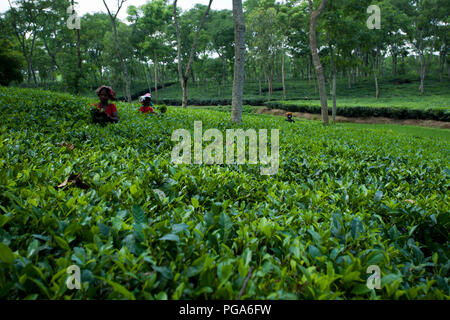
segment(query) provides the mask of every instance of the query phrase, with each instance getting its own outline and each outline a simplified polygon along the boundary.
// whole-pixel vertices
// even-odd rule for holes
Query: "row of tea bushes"
[[[91,101],[48,92],[0,88],[0,299],[236,299],[252,269],[242,299],[449,299],[449,238],[449,145],[444,141],[394,134],[390,131],[354,129],[335,126],[325,127],[315,122],[299,121],[292,125],[277,117],[245,114],[242,125],[230,124],[229,114],[208,110],[173,108],[163,117],[144,116],[136,112],[134,105],[119,104],[120,123],[103,127],[89,123],[84,117]],[[204,130],[217,127],[223,134],[229,128],[280,129],[280,166],[277,176],[260,176],[259,165],[176,165],[171,162],[172,132],[182,127],[193,134],[195,120],[202,120]],[[67,289],[67,267],[77,265],[81,271],[82,290]],[[381,269],[381,289],[370,289],[366,286],[367,268],[375,264]],[[80,173],[87,190],[76,187],[58,188],[73,174]],[[74,146],[69,148],[62,141]]]

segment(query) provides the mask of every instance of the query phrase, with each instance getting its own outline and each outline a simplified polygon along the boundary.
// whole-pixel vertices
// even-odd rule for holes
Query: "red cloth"
[[[117,109],[115,105],[113,104],[109,104],[107,107],[106,112],[108,116],[112,117],[113,112],[117,112]],[[95,104],[100,111],[102,109],[99,104]]]
[[[154,109],[152,107],[148,106],[147,107],[145,106],[141,106],[140,108],[140,112],[144,113],[151,112],[149,113],[154,113]]]

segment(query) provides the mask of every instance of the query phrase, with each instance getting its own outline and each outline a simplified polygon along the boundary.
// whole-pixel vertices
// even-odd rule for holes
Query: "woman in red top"
[[[154,113],[154,109],[150,106],[150,103],[153,107],[153,103],[151,102],[151,98],[152,98],[150,93],[148,93],[143,96],[140,97],[140,101],[142,102],[142,106],[140,108],[140,112],[145,113]]]
[[[101,122],[113,122],[118,123],[118,114],[117,109],[115,105],[109,103],[109,99],[116,100],[115,92],[113,91],[111,87],[106,86],[102,85],[95,91],[101,102],[95,105],[99,111],[100,114],[104,113],[103,114],[104,121],[98,121]]]

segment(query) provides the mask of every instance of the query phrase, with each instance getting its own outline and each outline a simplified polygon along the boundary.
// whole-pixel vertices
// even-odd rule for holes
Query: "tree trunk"
[[[377,69],[376,63],[373,57],[373,53],[371,56],[372,64],[373,73],[374,77],[376,92],[376,99],[380,98],[379,97],[379,88],[378,84]]]
[[[118,56],[123,69],[124,75],[126,93],[128,102],[131,102],[130,83],[127,67],[121,53],[120,46],[118,41],[116,23],[115,18],[113,21],[112,19],[114,35],[114,39]]]
[[[314,71],[313,76],[314,92],[314,94],[317,94],[317,81],[318,83],[317,73],[318,72]]]
[[[327,95],[325,85],[325,78],[323,68],[319,57],[316,40],[316,25],[318,17],[326,6],[327,0],[322,0],[317,10],[313,11],[313,7],[312,0],[308,0],[310,12],[310,36],[309,34],[310,46],[312,55],[315,68],[317,74],[321,107],[322,121],[325,126],[329,124],[328,116]]]
[[[273,93],[273,76],[274,74],[273,65],[272,65],[269,70],[268,74],[269,86],[269,99],[270,101],[270,97]]]
[[[44,46],[47,52],[47,53],[50,57],[52,61],[52,62],[58,71],[60,68],[58,62],[57,64],[56,56],[55,52],[53,52],[49,49],[48,44],[45,37],[42,37],[43,43],[44,41]]]
[[[242,6],[242,0],[233,0],[232,6],[233,6],[234,27],[235,39],[235,53],[234,72],[233,81],[232,104],[232,108],[231,121],[239,123],[242,121],[242,110],[243,96],[245,61],[245,24]]]
[[[266,77],[267,84],[268,90],[268,100],[270,103],[271,97],[270,82],[269,76],[269,72],[267,72]]]
[[[34,67],[33,64],[33,56],[35,44],[36,35],[36,31],[34,29],[33,34],[32,42],[31,46],[29,59],[30,61],[31,73],[33,77],[33,80],[36,87],[37,83]]]
[[[30,87],[31,81],[31,62],[30,62],[28,57],[26,55],[25,58],[26,56],[27,70],[27,87]]]
[[[336,99],[336,79],[337,75],[336,74],[336,70],[334,70],[333,74],[333,78],[332,83],[333,81],[332,98],[332,103],[333,101],[332,110],[332,119],[334,125],[336,122],[336,114],[337,110]]]
[[[420,84],[419,89],[422,95],[423,93],[424,95],[424,85],[425,69],[425,65],[423,49],[423,40],[422,31],[419,32],[419,37],[418,42],[419,40],[419,46],[418,50],[420,65]]]
[[[377,74],[376,70],[374,70],[374,77],[376,89],[376,99],[380,98],[379,97],[379,88]]]
[[[392,55],[393,67],[393,76],[395,77],[397,74],[397,55],[396,53]]]
[[[348,82],[348,88],[351,89],[351,75],[350,70],[347,70]]]
[[[186,107],[187,105],[187,79],[183,78],[182,81],[182,107]]]
[[[421,54],[419,54],[420,59],[421,63],[420,74],[421,81],[419,89],[420,89],[422,95],[423,93],[424,95],[424,79],[426,74],[426,70],[427,70],[430,64],[433,53],[436,37],[436,35],[432,36],[433,40],[432,39],[432,44],[430,50],[427,61],[425,61],[425,55],[423,46],[423,42],[422,33],[420,33],[421,41],[421,51],[420,49]]]
[[[146,62],[143,69],[144,69],[144,71],[146,80],[149,92],[150,94],[151,92],[151,82],[149,78],[150,78],[148,74],[148,65]]]
[[[284,67],[285,61],[285,55],[283,50],[282,55],[282,69],[281,67],[282,78],[283,96],[284,101],[286,98],[286,93],[285,76],[285,65]]]
[[[449,64],[447,61],[446,63],[447,76],[450,80],[450,69]]]
[[[81,48],[81,44],[80,29],[76,28],[75,28],[77,36],[77,41],[76,45],[77,49],[77,69],[75,72],[75,79],[74,88],[76,93],[80,93],[80,84],[79,86],[81,75],[82,77],[82,67]],[[71,0],[72,7],[74,8],[74,0]]]
[[[310,57],[312,56],[308,57],[308,65],[307,63],[308,69],[307,67],[308,71],[307,69],[308,77],[308,82],[310,85],[311,79],[311,59]]]
[[[158,75],[157,71],[158,61],[156,51],[154,51],[154,68],[155,86],[155,99],[158,99],[158,87],[157,89],[158,83]]]
[[[336,67],[334,61],[333,47],[330,44],[330,64],[332,76],[332,87],[331,92],[333,104],[332,107],[332,123],[335,124],[336,122]]]
[[[262,83],[261,76],[261,71],[259,74],[259,96],[263,95],[262,94],[262,86],[261,81]]]

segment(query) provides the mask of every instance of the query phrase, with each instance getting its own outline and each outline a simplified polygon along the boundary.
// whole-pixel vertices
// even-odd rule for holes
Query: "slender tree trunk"
[[[186,107],[187,105],[187,79],[183,77],[182,82],[182,107]]]
[[[371,56],[372,64],[373,73],[374,77],[376,92],[376,99],[380,98],[379,97],[379,88],[378,83],[377,70],[376,63],[373,57],[373,53]]]
[[[273,65],[272,65],[269,70],[268,74],[269,86],[269,99],[270,101],[270,97],[273,93],[273,78],[274,74]]]
[[[232,108],[231,121],[239,123],[242,121],[242,114],[243,92],[244,82],[245,60],[245,24],[242,6],[242,0],[233,0],[232,4],[233,8],[235,44],[235,53],[234,72],[233,81],[232,104]]]
[[[285,76],[285,54],[283,49],[282,54],[282,66],[281,70],[282,76],[283,96],[284,101],[286,98],[286,93]]]
[[[158,62],[158,58],[155,50],[154,53],[154,69],[155,87],[155,99],[158,99],[158,74],[157,70]]]
[[[449,64],[447,61],[446,63],[447,76],[450,80],[450,69]]]
[[[269,75],[269,71],[267,71],[266,76],[267,85],[268,91],[268,100],[270,103],[271,97],[270,82]]]
[[[348,88],[351,89],[351,75],[350,70],[351,69],[347,70],[348,85]]]
[[[333,104],[332,107],[332,123],[335,124],[336,122],[336,67],[334,61],[334,54],[332,45],[330,45],[330,64],[332,76],[332,88],[331,92]]]
[[[42,37],[43,43],[44,41],[44,46],[48,55],[49,55],[52,61],[52,62],[58,71],[60,69],[59,65],[56,59],[56,54],[49,49],[48,44],[45,37],[46,36]]]
[[[318,83],[317,73],[314,69],[313,75],[313,79],[312,80],[314,81],[312,81],[314,85],[314,93],[317,94],[317,89],[318,91],[317,87]]]
[[[75,28],[77,36],[77,41],[76,45],[77,49],[77,68],[75,72],[75,81],[74,85],[76,93],[80,93],[80,79],[82,75],[82,65],[81,48],[81,44],[80,29],[76,28]],[[74,0],[71,0],[72,7],[74,8]]]
[[[117,53],[121,64],[123,69],[124,75],[126,93],[128,102],[131,102],[130,81],[128,72],[126,64],[124,60],[121,52],[119,43],[118,41],[116,24],[115,20],[116,19],[112,20],[113,25],[114,37]]]
[[[392,55],[393,67],[393,75],[394,77],[397,76],[397,55],[396,53]]]
[[[436,36],[433,36],[432,44],[430,50],[427,61],[425,61],[425,50],[423,46],[423,40],[422,31],[420,31],[419,36],[419,48],[420,70],[420,84],[419,89],[422,95],[424,94],[424,81],[426,73],[426,71],[431,61],[431,58],[434,47]]]
[[[32,67],[32,74],[35,87],[37,87],[37,81],[36,74],[33,64]]]
[[[259,74],[259,80],[258,78],[259,82],[259,96],[263,95],[262,94],[262,85],[261,81],[262,83],[261,76],[261,71]]]
[[[164,92],[165,89],[166,73],[165,63],[163,63],[162,66],[162,88]]]
[[[425,65],[423,47],[423,40],[422,31],[419,31],[419,40],[418,38],[419,43],[418,54],[419,52],[420,70],[420,84],[419,89],[422,95],[424,94],[424,85],[425,69]]]
[[[26,59],[27,67],[27,87],[29,88],[31,84],[31,61],[30,63],[28,55],[24,55]]]
[[[337,103],[336,102],[336,77],[337,77],[335,68],[337,68],[334,66],[333,78],[332,83],[333,81],[332,101],[333,102],[332,109],[332,119],[334,125],[336,122]]]
[[[382,56],[380,60],[380,50],[378,46],[377,45],[376,56],[376,64],[378,73],[380,78],[382,78],[383,75],[382,70],[383,72],[382,60]]]
[[[152,90],[151,89],[151,83],[150,78],[148,74],[148,65],[146,62],[144,65],[144,71],[147,84],[149,92],[150,94]]]
[[[307,67],[308,65],[308,72],[307,70],[308,76],[308,82],[310,85],[311,81],[311,61],[312,57],[310,55],[308,58],[308,62]]]
[[[376,99],[380,98],[379,97],[379,88],[377,74],[376,70],[374,70],[374,77],[376,89]]]
[[[76,29],[77,37],[77,57],[78,61],[77,66],[77,87],[78,85],[77,91],[80,92],[79,83],[80,80],[82,76],[82,65],[81,46],[81,40],[80,29]]]

